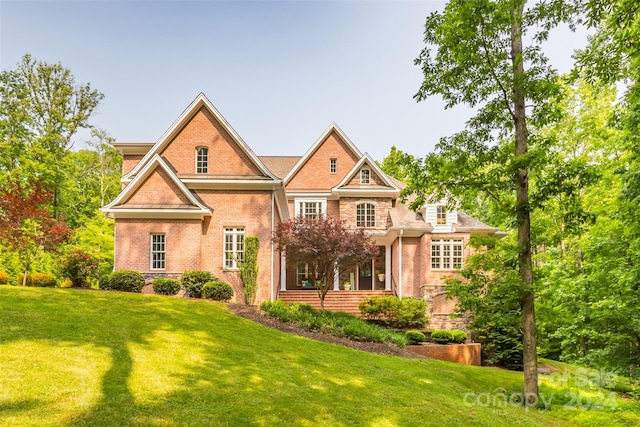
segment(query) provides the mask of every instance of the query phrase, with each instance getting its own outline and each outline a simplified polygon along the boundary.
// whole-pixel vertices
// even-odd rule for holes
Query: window
[[[303,264],[301,263],[297,265],[297,283],[302,287],[308,287],[315,286],[315,281],[319,278],[318,273],[313,271],[313,269],[309,268],[309,264]]]
[[[369,184],[370,182],[370,170],[368,169],[362,169],[360,172],[360,183],[363,184]]]
[[[438,205],[436,209],[437,209],[436,217],[437,219],[436,223],[439,224],[445,224],[447,223],[446,219],[447,215],[444,206],[440,205]]]
[[[245,232],[243,227],[228,227],[224,229],[224,268],[229,269],[238,269],[240,264],[244,259],[244,238]]]
[[[301,216],[305,218],[318,219],[322,216],[326,215],[326,200],[318,199],[313,199],[303,200],[297,199],[295,202],[295,217],[299,217]]]
[[[151,234],[151,269],[165,269],[166,265],[166,243],[164,234]]]
[[[356,227],[375,227],[375,205],[370,203],[361,203],[356,206]]]
[[[463,259],[463,239],[435,239],[431,241],[431,269],[453,269],[462,267]]]
[[[208,148],[204,147],[198,147],[196,150],[196,173],[202,173],[204,174],[208,173]]]
[[[335,174],[337,171],[337,159],[335,158],[331,158],[330,161],[330,172],[331,174]]]

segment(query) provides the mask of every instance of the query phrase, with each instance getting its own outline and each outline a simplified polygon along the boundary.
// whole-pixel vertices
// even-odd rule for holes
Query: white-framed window
[[[326,199],[295,199],[295,216],[296,218],[301,216],[305,218],[318,219],[322,216],[326,216]]]
[[[196,173],[200,173],[204,174],[208,173],[208,147],[197,147],[196,150]]]
[[[245,231],[244,227],[224,227],[224,269],[238,269],[240,264],[244,259],[244,241]]]
[[[371,203],[361,203],[356,205],[356,227],[376,227],[376,206]]]
[[[370,184],[370,170],[368,169],[362,169],[360,172],[360,184]]]
[[[436,223],[439,224],[446,224],[447,222],[447,213],[444,206],[439,204],[436,208]]]
[[[463,239],[435,239],[431,241],[431,269],[453,269],[462,267],[463,263]]]
[[[302,287],[308,287],[315,286],[315,283],[319,278],[317,271],[313,271],[313,269],[309,268],[309,265],[305,263],[298,263],[297,266],[297,283]]]
[[[331,158],[330,161],[330,172],[331,174],[335,174],[337,171],[337,159],[335,158]]]
[[[157,233],[152,233],[150,237],[150,268],[154,270],[166,269],[166,238],[165,234]]]

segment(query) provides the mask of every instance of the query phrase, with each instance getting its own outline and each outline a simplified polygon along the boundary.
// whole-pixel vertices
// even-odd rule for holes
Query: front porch
[[[326,293],[324,304],[326,310],[335,311],[340,311],[359,316],[360,312],[358,307],[359,303],[368,297],[375,296],[393,295],[393,292],[389,290],[360,290],[356,291],[348,290],[330,290]],[[278,299],[290,303],[296,302],[308,304],[317,309],[320,309],[320,301],[317,290],[280,290],[278,294]]]

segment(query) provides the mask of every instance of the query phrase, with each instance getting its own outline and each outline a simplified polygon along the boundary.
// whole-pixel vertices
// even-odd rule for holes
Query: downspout
[[[274,301],[274,275],[273,277],[274,271],[274,244],[271,238],[271,261],[270,268],[271,272],[270,277],[270,301]],[[272,201],[271,212],[271,232],[273,236],[273,234],[275,223],[275,191],[272,191],[272,198],[271,203]]]
[[[399,246],[399,268],[398,289],[398,297],[402,300],[403,280],[402,256],[402,252],[403,248],[402,246],[403,234],[404,229],[400,229]]]

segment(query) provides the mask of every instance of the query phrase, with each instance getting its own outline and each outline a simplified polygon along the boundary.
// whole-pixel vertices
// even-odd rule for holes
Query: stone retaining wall
[[[461,344],[440,344],[424,343],[419,345],[408,346],[407,348],[416,353],[430,358],[440,360],[464,364],[481,366],[481,344],[477,343]]]

